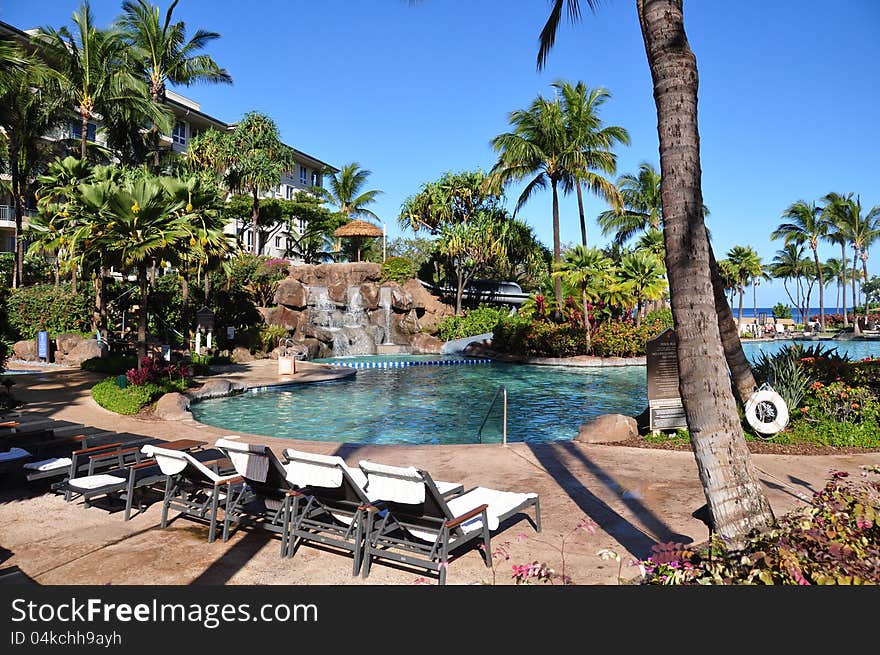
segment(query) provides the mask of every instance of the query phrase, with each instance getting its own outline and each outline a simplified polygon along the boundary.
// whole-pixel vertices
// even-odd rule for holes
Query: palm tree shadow
[[[256,530],[247,533],[220,557],[209,565],[203,572],[189,584],[196,585],[224,585],[240,570],[245,567],[248,563],[273,537],[268,531]]]
[[[637,558],[643,559],[651,556],[651,547],[658,543],[673,541],[683,543],[693,543],[692,537],[674,532],[637,498],[626,494],[622,496],[623,501],[639,521],[646,525],[654,535],[654,538],[622,516],[587,488],[571,471],[560,456],[560,451],[565,451],[579,461],[608,488],[616,493],[619,487],[608,474],[571,444],[536,444],[529,444],[530,449],[540,463],[583,512],[591,518],[601,528]]]

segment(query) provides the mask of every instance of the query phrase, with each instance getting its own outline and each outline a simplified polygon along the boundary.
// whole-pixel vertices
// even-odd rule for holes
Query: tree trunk
[[[848,314],[846,306],[846,271],[847,273],[845,250],[845,239],[841,244],[842,256],[841,261],[842,271],[838,286],[840,291],[842,291],[843,305],[843,324],[844,328],[848,328]],[[838,307],[840,301],[838,299]]]
[[[259,255],[259,233],[258,229],[259,211],[259,205],[258,192],[255,187],[252,192],[253,201],[252,210],[252,224],[253,246],[253,255]]]
[[[140,294],[140,303],[138,321],[138,370],[142,369],[142,363],[147,353],[147,312],[148,292],[149,286],[148,281],[147,266],[144,262],[138,265]]]
[[[854,256],[851,279],[852,298],[852,302],[854,314],[853,322],[854,326],[854,332],[857,336],[862,333],[859,327],[857,305],[858,307],[856,289],[856,261],[859,257],[859,250],[853,245]]]
[[[78,292],[78,285],[77,266],[75,260],[71,264],[71,292],[75,294]]]
[[[210,306],[211,293],[212,289],[211,282],[210,272],[206,272],[204,278],[204,288],[205,302],[205,306]]]
[[[102,334],[103,335],[105,325],[103,320],[105,316],[103,285],[103,269],[99,269],[94,280],[95,301],[94,301],[92,321],[92,330]]]
[[[457,282],[455,308],[455,315],[458,316],[462,315],[462,307],[463,287],[464,283],[463,278],[463,269],[461,265],[457,263],[456,268]]]
[[[819,293],[820,315],[819,323],[820,325],[820,332],[825,332],[824,298],[824,280],[823,278],[821,264],[819,260],[817,248],[813,246],[814,260],[819,286]]]
[[[868,256],[867,247],[861,251],[861,257],[863,266],[864,282],[866,285],[869,280],[868,274],[867,263]],[[864,293],[864,312],[867,322],[867,318],[869,314],[868,299],[868,294],[866,290]]]
[[[551,181],[552,188],[553,214],[552,218],[553,222],[553,236],[554,242],[553,246],[554,260],[554,268],[558,268],[561,258],[560,228],[558,195],[557,186],[557,181],[554,177]],[[554,312],[554,317],[556,322],[561,321],[562,295],[562,285],[561,278],[555,277],[555,290],[556,308]]]
[[[582,240],[582,245],[587,248],[587,235],[581,186],[580,181],[576,181],[576,190],[580,224]]]
[[[738,333],[742,335],[743,329],[742,330],[743,323],[743,312],[744,290],[744,286],[740,285],[739,288],[738,316]]]
[[[710,266],[714,296],[716,316],[723,348],[732,379],[732,387],[735,398],[743,407],[757,386],[750,363],[743,350],[731,309],[725,294],[724,284],[710,242],[709,249]]]
[[[182,345],[185,350],[188,347],[189,341],[188,298],[189,298],[189,286],[186,271],[186,266],[181,266],[181,331],[183,343]]]
[[[697,109],[698,76],[695,58],[689,47],[684,29],[681,0],[637,0],[638,12],[654,86],[660,146],[661,187],[666,255],[673,315],[676,328],[681,395],[698,470],[714,527],[722,539],[734,549],[742,548],[748,533],[754,529],[764,529],[773,518],[772,510],[763,492],[746,444],[725,366],[710,271],[709,244],[703,219]]]
[[[84,162],[86,160],[87,142],[87,133],[89,112],[85,111],[81,111],[81,158]]]
[[[10,156],[10,164],[12,179],[12,191],[15,221],[15,256],[12,285],[13,289],[23,286],[23,217],[24,213],[22,188],[22,183],[19,170],[19,159],[15,152],[15,148],[9,148],[12,153]]]

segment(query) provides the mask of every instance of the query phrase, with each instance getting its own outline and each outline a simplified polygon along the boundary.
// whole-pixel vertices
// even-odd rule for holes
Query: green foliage
[[[9,328],[13,337],[19,339],[35,339],[38,331],[45,330],[52,336],[66,332],[89,333],[91,324],[93,299],[91,284],[83,283],[76,294],[71,292],[69,285],[41,285],[12,289],[7,304]]]
[[[791,306],[780,302],[774,305],[771,311],[774,319],[791,318]]]
[[[657,444],[683,445],[690,446],[689,430],[681,428],[673,434],[668,434],[661,431],[656,434],[649,432],[641,437],[645,443]]]
[[[666,329],[670,329],[674,327],[672,309],[663,307],[649,312],[642,318],[642,325],[650,325],[658,329],[658,334]]]
[[[114,355],[107,357],[97,357],[88,359],[82,362],[81,369],[86,371],[110,374],[121,374],[132,368],[137,366],[137,357],[134,355]]]
[[[92,387],[91,394],[95,401],[103,408],[118,414],[130,415],[136,414],[147,405],[156,400],[166,393],[184,391],[187,383],[179,380],[169,381],[165,380],[160,383],[148,383],[140,385],[127,384],[123,389],[118,385],[115,377],[110,377]]]
[[[880,583],[880,489],[877,477],[878,467],[863,467],[867,479],[850,481],[847,472],[834,472],[822,490],[814,494],[809,504],[791,511],[776,521],[768,531],[751,537],[742,551],[732,552],[716,537],[706,547],[692,548],[680,543],[658,544],[652,548],[652,556],[638,564],[643,572],[641,584],[682,585],[711,584],[855,585]]]
[[[557,324],[550,322],[533,322],[526,318],[516,316],[501,318],[496,325],[493,334],[493,346],[498,350],[531,357],[568,357],[587,353],[588,339],[583,327],[567,323]]]
[[[440,338],[447,341],[460,338],[492,332],[500,320],[505,319],[510,311],[504,308],[485,305],[480,305],[479,307],[465,312],[464,316],[450,316],[445,318],[438,327]]]
[[[596,328],[592,340],[592,351],[594,355],[604,357],[632,357],[646,355],[646,343],[657,336],[667,328],[667,316],[661,312],[657,312],[655,316],[651,316],[650,320],[646,319],[638,327],[632,320],[614,320],[603,323]]]
[[[393,256],[395,257],[388,257],[381,267],[381,282],[404,282],[415,277],[415,267],[410,259],[403,257]]]
[[[417,237],[410,238],[396,237],[388,243],[387,250],[389,257],[403,257],[413,262],[414,267],[418,268],[430,260],[435,248],[435,241],[432,239]]]
[[[197,376],[203,376],[211,374],[210,366],[215,365],[227,365],[232,363],[232,359],[228,356],[212,355],[199,355],[193,353],[190,358],[190,367],[192,375]]]
[[[290,336],[290,331],[285,327],[277,325],[264,325],[260,327],[259,335],[260,345],[265,352],[270,352],[278,346],[279,340]]]
[[[770,385],[776,393],[780,395],[787,405],[790,413],[799,407],[808,389],[815,379],[801,361],[796,350],[787,347],[774,354],[762,353],[757,357],[753,365],[753,372],[756,382],[760,385],[765,383]]]

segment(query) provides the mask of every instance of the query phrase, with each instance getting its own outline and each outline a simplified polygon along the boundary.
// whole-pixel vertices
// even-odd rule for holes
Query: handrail
[[[500,385],[496,391],[484,417],[477,431],[477,438],[479,443],[482,443],[482,432],[484,427],[499,396],[503,394],[503,410],[502,427],[503,445],[507,446],[507,390],[505,385]]]

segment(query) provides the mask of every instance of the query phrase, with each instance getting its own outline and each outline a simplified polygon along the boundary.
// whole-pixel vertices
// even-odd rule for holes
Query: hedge
[[[44,330],[49,332],[50,336],[71,332],[89,335],[91,326],[93,299],[91,285],[83,282],[77,294],[72,292],[69,285],[37,285],[12,289],[7,302],[8,325],[12,337],[19,339],[34,339],[39,331]]]
[[[180,384],[176,382],[152,383],[137,385],[126,384],[124,387],[120,387],[115,377],[109,377],[95,385],[91,390],[92,397],[103,408],[118,414],[129,415],[137,414],[142,409],[166,393],[185,390],[185,384]]]

